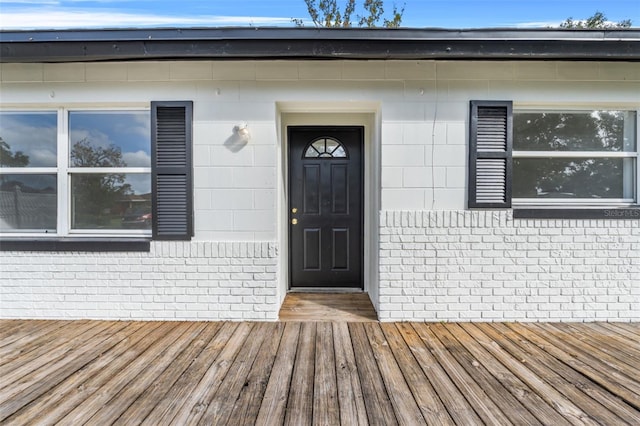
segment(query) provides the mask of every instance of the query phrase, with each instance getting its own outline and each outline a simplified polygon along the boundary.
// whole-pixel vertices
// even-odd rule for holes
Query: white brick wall
[[[640,220],[513,220],[511,211],[382,211],[380,217],[380,285],[379,318],[384,321],[416,320],[422,321],[640,321]]]
[[[277,245],[273,243],[216,243],[200,242],[152,242],[150,252],[105,253],[41,252],[3,252],[0,261],[0,318],[14,318],[156,320],[277,320],[279,305],[277,283]]]

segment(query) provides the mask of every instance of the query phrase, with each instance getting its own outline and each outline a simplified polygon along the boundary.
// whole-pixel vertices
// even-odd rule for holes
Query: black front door
[[[292,288],[307,287],[315,288],[332,287],[363,288],[362,269],[363,247],[362,177],[363,173],[362,154],[364,135],[364,127],[326,127],[292,126],[288,128],[289,152],[289,201],[290,275]]]

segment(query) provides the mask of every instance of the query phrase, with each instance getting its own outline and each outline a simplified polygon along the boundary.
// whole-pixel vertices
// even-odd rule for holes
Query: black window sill
[[[4,239],[0,240],[0,251],[41,251],[64,252],[150,252],[150,240],[146,239],[75,239],[69,238],[67,239]]]
[[[635,207],[603,209],[599,208],[566,209],[550,208],[513,208],[513,218],[516,219],[619,219],[633,219],[640,220],[640,206]]]

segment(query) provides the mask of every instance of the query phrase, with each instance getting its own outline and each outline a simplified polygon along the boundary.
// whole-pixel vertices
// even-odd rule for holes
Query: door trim
[[[276,101],[277,175],[276,196],[277,224],[276,238],[278,249],[278,282],[276,296],[280,305],[289,291],[288,236],[289,227],[287,166],[288,146],[286,127],[294,125],[344,125],[365,126],[364,150],[364,172],[365,176],[364,209],[364,290],[369,296],[375,308],[379,308],[379,284],[380,280],[379,259],[380,237],[379,233],[381,198],[381,149],[382,127],[382,102],[367,100],[359,101],[343,101],[339,100],[326,101],[316,100],[310,101]]]
[[[359,273],[360,281],[358,286],[346,287],[306,287],[292,287],[292,274],[293,264],[291,256],[292,238],[291,232],[287,231],[287,269],[288,273],[287,280],[287,292],[361,292],[365,291],[364,281],[365,277],[365,256],[364,256],[366,244],[365,237],[365,213],[366,209],[365,200],[365,137],[366,127],[363,125],[335,125],[331,124],[325,125],[303,125],[287,124],[284,128],[287,140],[286,152],[285,156],[287,160],[286,165],[286,173],[287,179],[286,190],[287,195],[285,216],[287,229],[289,229],[289,213],[291,206],[291,187],[292,181],[291,177],[292,171],[291,163],[289,161],[291,153],[292,142],[290,137],[292,129],[307,130],[320,130],[325,131],[330,135],[332,131],[352,129],[358,129],[360,132],[358,147],[360,154],[359,174],[360,178],[359,192],[360,204],[360,233],[359,237],[361,242],[359,253],[360,261],[360,269]]]

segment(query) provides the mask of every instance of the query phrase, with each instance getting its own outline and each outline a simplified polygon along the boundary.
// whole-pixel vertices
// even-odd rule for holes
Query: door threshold
[[[364,293],[364,290],[361,288],[352,288],[330,287],[298,287],[294,288],[289,288],[287,293]]]
[[[361,292],[346,292],[341,293],[317,292],[303,292],[287,293],[279,312],[279,321],[328,322],[378,322],[377,314],[367,293]]]

